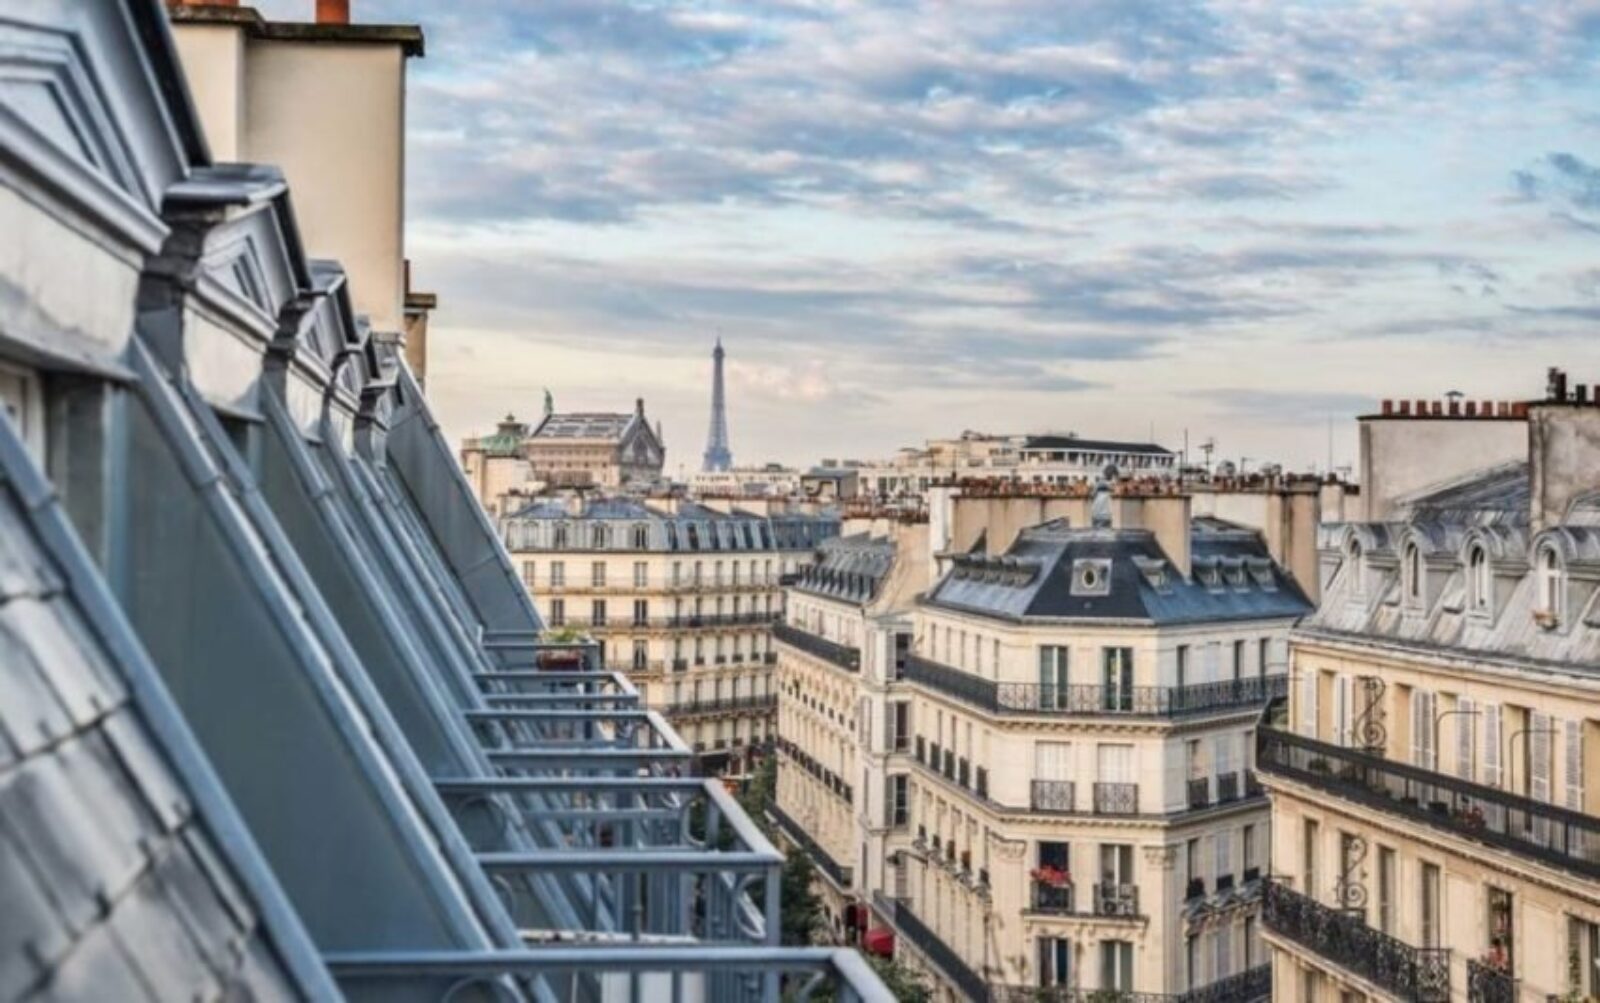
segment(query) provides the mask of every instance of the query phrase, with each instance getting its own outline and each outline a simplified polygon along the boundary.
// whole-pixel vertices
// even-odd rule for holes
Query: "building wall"
[[[1528,427],[1525,418],[1473,419],[1447,416],[1434,418],[1366,416],[1359,420],[1360,478],[1363,517],[1365,521],[1381,521],[1390,517],[1397,497],[1432,487],[1497,464],[1527,459]]]
[[[246,90],[245,31],[236,25],[177,25],[174,35],[196,108],[204,125],[213,156],[217,162],[240,162],[248,159],[243,138]]]

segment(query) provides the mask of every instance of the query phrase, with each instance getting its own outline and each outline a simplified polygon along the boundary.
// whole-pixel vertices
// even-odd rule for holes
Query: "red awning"
[[[894,953],[895,935],[891,929],[883,927],[877,927],[867,931],[863,938],[863,948],[868,953],[887,958],[892,957]]]

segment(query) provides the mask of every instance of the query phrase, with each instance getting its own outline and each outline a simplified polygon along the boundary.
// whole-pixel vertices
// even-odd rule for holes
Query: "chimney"
[[[1385,399],[1382,401],[1381,412],[1384,416],[1392,416],[1394,409],[1394,402],[1390,399]]]
[[[317,0],[316,7],[316,23],[328,25],[345,25],[350,23],[350,0]]]
[[[1548,371],[1547,388],[1546,400],[1554,402],[1563,402],[1567,400],[1567,374],[1558,367],[1550,367]]]

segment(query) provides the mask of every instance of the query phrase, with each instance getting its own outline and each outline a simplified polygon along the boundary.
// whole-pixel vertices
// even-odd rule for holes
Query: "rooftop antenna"
[[[1199,448],[1203,453],[1205,457],[1205,470],[1209,476],[1211,469],[1211,458],[1216,446],[1214,438],[1208,438],[1200,444]]]

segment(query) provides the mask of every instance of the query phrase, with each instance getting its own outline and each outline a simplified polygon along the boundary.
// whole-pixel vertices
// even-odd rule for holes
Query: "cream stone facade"
[[[1267,805],[1253,775],[1254,730],[1264,705],[1286,689],[1287,633],[1310,605],[1255,532],[1210,519],[1189,520],[1188,499],[1172,494],[1114,498],[1084,497],[1088,525],[1072,528],[1061,522],[1026,529],[999,555],[955,554],[943,562],[872,539],[842,538],[790,590],[780,641],[780,822],[819,860],[835,934],[879,948],[883,928],[894,931],[896,954],[933,977],[942,999],[1078,999],[1102,991],[1223,1000],[1265,999],[1269,995],[1258,908],[1269,846]],[[949,566],[920,599],[938,563]]]
[[[666,715],[709,770],[739,772],[747,766],[750,753],[772,740],[775,706],[771,630],[784,608],[781,581],[812,561],[816,546],[838,533],[837,520],[809,515],[726,513],[676,499],[570,499],[539,500],[500,520],[503,537],[547,627],[554,632],[570,631],[596,639],[608,668],[627,673],[648,706]]]
[[[1324,533],[1323,562],[1328,579],[1322,609],[1293,633],[1293,691],[1287,713],[1261,732],[1260,767],[1273,803],[1274,871],[1265,917],[1279,999],[1287,1001],[1462,1000],[1502,1003],[1600,999],[1600,703],[1600,435],[1600,410],[1554,372],[1549,400],[1517,406],[1505,423],[1526,435],[1521,460],[1472,469],[1502,456],[1500,447],[1458,450],[1452,467],[1433,457],[1439,482],[1384,506],[1385,520],[1332,527]],[[1363,448],[1414,453],[1418,444],[1364,439]],[[1394,456],[1364,457],[1364,466],[1393,466]],[[1487,426],[1462,415],[1462,436]],[[1430,442],[1438,430],[1418,430]]]

